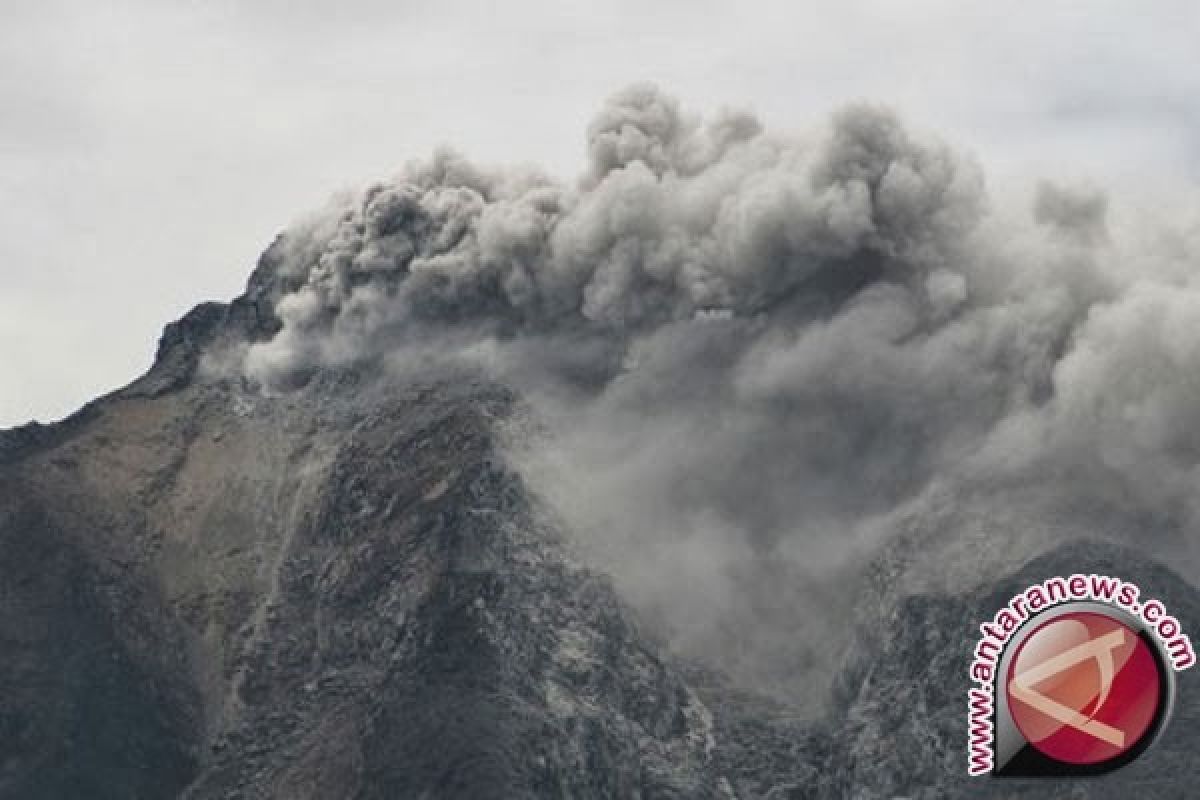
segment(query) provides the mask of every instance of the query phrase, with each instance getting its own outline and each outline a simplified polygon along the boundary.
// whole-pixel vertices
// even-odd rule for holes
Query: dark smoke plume
[[[1024,555],[1050,538],[1084,532],[1155,538],[1155,548],[1192,559],[1186,531],[1196,522],[1200,457],[1200,293],[1196,285],[1197,229],[1163,227],[1161,237],[1114,223],[1104,194],[1043,183],[1023,217],[992,206],[977,165],[938,142],[910,132],[885,108],[855,105],[809,136],[772,136],[749,114],[731,111],[703,121],[651,86],[635,86],[612,97],[588,129],[588,169],[573,186],[530,171],[484,169],[448,152],[407,168],[400,177],[348,198],[283,235],[279,334],[242,354],[244,373],[270,391],[281,389],[312,368],[373,360],[399,371],[432,361],[470,364],[522,389],[552,435],[514,446],[514,459],[639,606],[662,623],[682,651],[710,656],[742,678],[800,697],[824,692],[801,678],[819,673],[843,633],[865,555],[901,532],[940,532],[930,582]]]

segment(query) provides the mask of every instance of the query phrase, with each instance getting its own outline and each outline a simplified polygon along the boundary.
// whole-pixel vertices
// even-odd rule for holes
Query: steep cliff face
[[[728,784],[717,775],[712,714],[631,621],[606,582],[574,563],[495,445],[517,406],[511,392],[455,374],[395,385],[348,372],[322,375],[302,390],[272,399],[244,391],[235,383],[191,381],[198,346],[230,324],[231,309],[209,306],[170,329],[151,375],[60,426],[7,433],[0,475],[0,530],[5,597],[0,609],[0,796],[7,797],[699,797],[728,795]]]

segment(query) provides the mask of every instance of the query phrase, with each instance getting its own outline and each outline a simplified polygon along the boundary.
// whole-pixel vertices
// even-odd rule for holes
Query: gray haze
[[[254,2],[3,1],[0,13],[0,426],[61,416],[98,393],[125,383],[147,365],[160,327],[202,298],[226,298],[239,291],[252,258],[285,221],[342,187],[361,185],[446,142],[484,162],[533,162],[562,177],[578,172],[585,127],[598,98],[633,80],[654,79],[694,107],[752,106],[773,131],[804,130],[840,104],[858,97],[883,101],[979,155],[994,185],[1033,186],[1035,177],[1087,179],[1118,192],[1123,202],[1157,211],[1196,185],[1200,73],[1194,63],[1198,8],[1192,2],[1047,2],[1024,14],[998,4],[930,2],[571,3]]]
[[[694,112],[652,84],[637,83],[611,96],[587,126],[587,168],[568,183],[528,169],[492,169],[448,151],[409,165],[398,177],[340,197],[285,232],[268,255],[282,328],[271,340],[212,355],[209,372],[244,377],[268,392],[288,391],[314,369],[373,361],[400,373],[431,363],[468,364],[518,388],[547,435],[514,443],[516,462],[633,602],[661,624],[679,650],[713,658],[749,683],[822,693],[824,683],[795,684],[795,675],[829,666],[843,635],[865,554],[909,524],[928,529],[939,505],[972,510],[993,503],[1008,514],[1046,487],[1050,506],[1018,524],[1049,527],[1041,539],[1097,530],[1083,520],[1152,517],[1157,521],[1116,531],[1182,563],[1195,563],[1200,467],[1200,219],[1181,208],[1143,217],[1090,185],[1039,181],[1024,198],[989,196],[982,168],[970,157],[909,126],[888,107],[854,103],[800,134],[776,134],[748,111]]]

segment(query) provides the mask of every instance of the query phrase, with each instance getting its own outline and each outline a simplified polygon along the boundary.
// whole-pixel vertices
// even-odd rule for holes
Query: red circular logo
[[[1087,765],[1107,761],[1130,751],[1148,735],[1159,716],[1164,677],[1160,673],[1159,663],[1147,642],[1123,622],[1100,612],[1082,611],[1059,615],[1036,628],[1020,645],[1008,668],[1006,690],[1011,718],[1028,743],[1049,758],[1069,764]]]

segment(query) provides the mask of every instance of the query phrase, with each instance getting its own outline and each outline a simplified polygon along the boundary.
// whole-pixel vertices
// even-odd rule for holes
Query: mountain
[[[1067,787],[968,782],[965,775],[965,675],[977,624],[1016,589],[1053,573],[1096,569],[1138,580],[1186,619],[1200,619],[1200,594],[1180,577],[1118,545],[1070,542],[978,581],[961,574],[938,589],[921,582],[921,571],[947,572],[957,540],[950,534],[900,537],[878,550],[858,597],[858,632],[830,694],[829,714],[818,720],[732,683],[708,666],[680,659],[621,601],[609,580],[580,562],[563,527],[505,458],[504,442],[537,426],[518,392],[463,370],[431,370],[400,380],[363,366],[314,371],[289,391],[268,395],[205,364],[231,342],[266,338],[277,328],[268,251],[246,294],[231,304],[204,304],[167,329],[148,375],[53,426],[32,425],[0,434],[0,798],[529,798],[1100,797],[1183,797],[1200,776],[1193,753],[1200,689],[1187,672],[1168,740],[1112,779]]]

